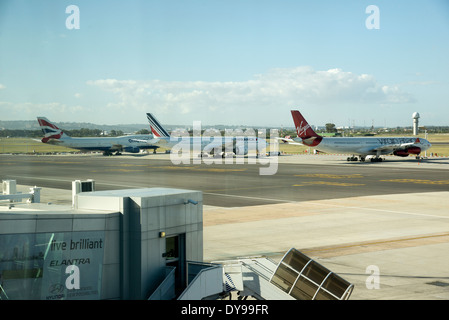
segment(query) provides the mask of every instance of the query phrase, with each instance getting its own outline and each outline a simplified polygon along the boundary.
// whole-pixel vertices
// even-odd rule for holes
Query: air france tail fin
[[[307,122],[300,112],[297,110],[291,110],[291,112],[295,126],[296,132],[297,132],[297,136],[302,139],[304,144],[311,146],[315,146],[319,144],[321,142],[322,138],[321,136],[317,134]]]
[[[47,118],[43,117],[37,117],[38,122],[41,129],[44,135],[44,136],[41,141],[46,144],[50,139],[60,139],[68,137],[65,133],[54,124],[50,122]]]
[[[147,117],[150,124],[151,129],[152,133],[155,137],[164,138],[168,138],[170,137],[169,133],[168,133],[154,116],[153,114],[149,113],[147,113]]]

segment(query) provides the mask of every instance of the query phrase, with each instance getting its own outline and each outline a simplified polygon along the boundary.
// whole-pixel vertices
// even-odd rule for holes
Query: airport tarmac
[[[279,261],[289,248],[294,247],[355,285],[351,298],[368,300],[385,299],[449,299],[449,192],[437,192],[420,195],[412,194],[400,194],[300,202],[238,208],[226,208],[204,207],[204,250],[205,260],[220,260],[231,259],[234,255],[243,256],[261,255]],[[374,284],[372,276],[377,269],[379,273],[379,289],[368,289]]]
[[[295,189],[295,193],[290,193],[282,199],[277,192],[253,194],[241,189],[239,193],[216,193],[203,207],[204,233],[204,261],[210,261],[252,256],[265,256],[276,261],[280,260],[285,252],[292,247],[296,248],[355,285],[350,300],[384,300],[449,299],[449,159],[441,158],[418,161],[411,159],[401,159],[378,163],[354,163],[343,161],[341,156],[300,156],[279,157],[281,178],[272,180],[286,185],[275,185],[287,194],[286,189]],[[41,192],[41,202],[59,204],[71,202],[71,191],[46,187]],[[304,186],[293,187],[289,176],[294,176],[293,168],[299,176],[300,181],[314,192],[306,192]],[[261,187],[256,175],[245,176],[249,171],[232,171],[243,179],[254,179],[255,188]],[[192,178],[179,169],[179,179]],[[197,178],[210,178],[202,171],[197,171]],[[273,201],[257,201],[251,198],[267,198],[271,196]],[[20,191],[28,192],[29,186],[19,185]],[[252,205],[238,205],[245,199]],[[67,179],[72,178],[71,171],[66,171]],[[123,158],[131,167],[134,161]],[[322,197],[315,197],[313,193],[321,192]],[[226,202],[218,201],[218,197],[227,198]],[[295,198],[296,193],[306,196]],[[116,181],[114,176],[109,183]],[[370,189],[362,192],[357,189]],[[48,175],[46,179],[55,179]],[[230,178],[230,185],[235,181]],[[207,181],[213,185],[215,181]]]
[[[190,189],[203,191],[205,205],[224,207],[239,207],[314,200],[400,193],[415,193],[447,191],[449,182],[448,168],[449,162],[447,158],[440,158],[418,161],[410,158],[404,159],[390,156],[386,162],[374,163],[347,162],[345,156],[316,155],[284,156],[277,157],[276,170],[269,175],[261,175],[260,170],[269,166],[257,164],[239,163],[229,164],[219,163],[213,164],[195,163],[174,165],[167,154],[129,156],[105,157],[101,155],[89,156],[70,155],[64,156],[0,156],[0,178],[5,179],[16,179],[18,184],[33,185],[70,190],[72,180],[95,179],[97,190],[151,187],[161,187]],[[215,159],[219,162],[224,159]]]

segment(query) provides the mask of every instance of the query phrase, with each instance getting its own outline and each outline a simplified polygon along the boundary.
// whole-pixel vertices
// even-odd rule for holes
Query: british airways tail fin
[[[315,146],[319,144],[321,142],[322,138],[321,136],[317,134],[307,122],[300,112],[297,110],[291,110],[291,112],[295,126],[296,132],[297,132],[297,136],[302,139],[304,144],[311,146]]]
[[[153,114],[149,113],[147,113],[147,117],[150,124],[151,130],[154,136],[156,137],[165,138],[169,138],[170,136],[169,134],[154,116]]]
[[[61,139],[70,137],[68,136],[60,129],[54,124],[44,117],[37,117],[38,122],[41,129],[44,135],[44,136],[41,141],[46,144],[50,139]]]

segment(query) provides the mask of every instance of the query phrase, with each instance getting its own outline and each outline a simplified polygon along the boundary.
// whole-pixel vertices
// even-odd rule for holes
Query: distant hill
[[[106,125],[102,125],[90,123],[64,122],[54,122],[57,126],[64,130],[78,130],[83,128],[88,129],[97,129],[105,131],[120,130],[126,133],[133,133],[145,129],[149,130],[149,124],[128,124]],[[37,120],[21,121],[18,120],[14,121],[0,121],[0,130],[40,130]],[[219,130],[240,128],[242,129],[251,128],[262,129],[252,126],[237,126],[231,125],[227,126],[223,125],[203,125],[201,129],[214,128]],[[163,125],[169,131],[180,128],[183,128],[187,130],[191,130],[193,125]]]
[[[149,124],[129,124],[107,125],[102,125],[90,123],[63,122],[56,122],[57,126],[64,130],[78,130],[83,128],[90,129],[97,129],[107,131],[116,130],[116,131],[120,130],[126,133],[133,133],[140,130],[145,129],[149,130]],[[4,129],[13,130],[40,130],[37,120],[21,121],[0,121],[0,130],[6,130]],[[179,126],[175,126],[167,125],[168,131]]]

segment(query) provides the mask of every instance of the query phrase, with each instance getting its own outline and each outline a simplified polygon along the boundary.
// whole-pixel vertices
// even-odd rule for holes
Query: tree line
[[[107,132],[99,129],[94,129],[80,128],[82,129],[67,130],[63,130],[68,136],[75,137],[100,137],[107,136],[111,137],[124,135],[124,132],[120,130],[111,130]],[[21,137],[38,138],[43,137],[43,132],[40,130],[35,130],[13,129],[7,129],[3,130],[0,130],[0,137]],[[142,129],[135,134],[147,134],[150,132],[146,129]]]
[[[102,137],[107,136],[111,137],[124,135],[124,132],[121,130],[111,130],[106,133],[105,131],[98,129],[94,129],[80,128],[82,129],[67,130],[63,130],[66,134],[72,137]],[[8,129],[3,129],[5,130],[0,130],[0,137],[6,138],[7,137],[19,137],[40,138],[44,136],[41,130]],[[449,127],[439,127],[433,126],[431,127],[427,127],[427,133],[449,133]],[[337,131],[334,124],[326,124],[326,128],[321,130],[317,130],[317,132],[333,132]],[[296,130],[288,130],[284,129],[279,133],[283,136],[287,135],[296,136]],[[398,127],[391,130],[393,132],[397,133],[406,132],[406,128],[402,128]],[[136,132],[135,134],[148,134],[150,133],[147,129],[143,129]],[[267,130],[267,138],[269,135],[269,130]],[[424,132],[424,130],[420,130],[420,134]],[[407,129],[410,131],[410,128]]]

